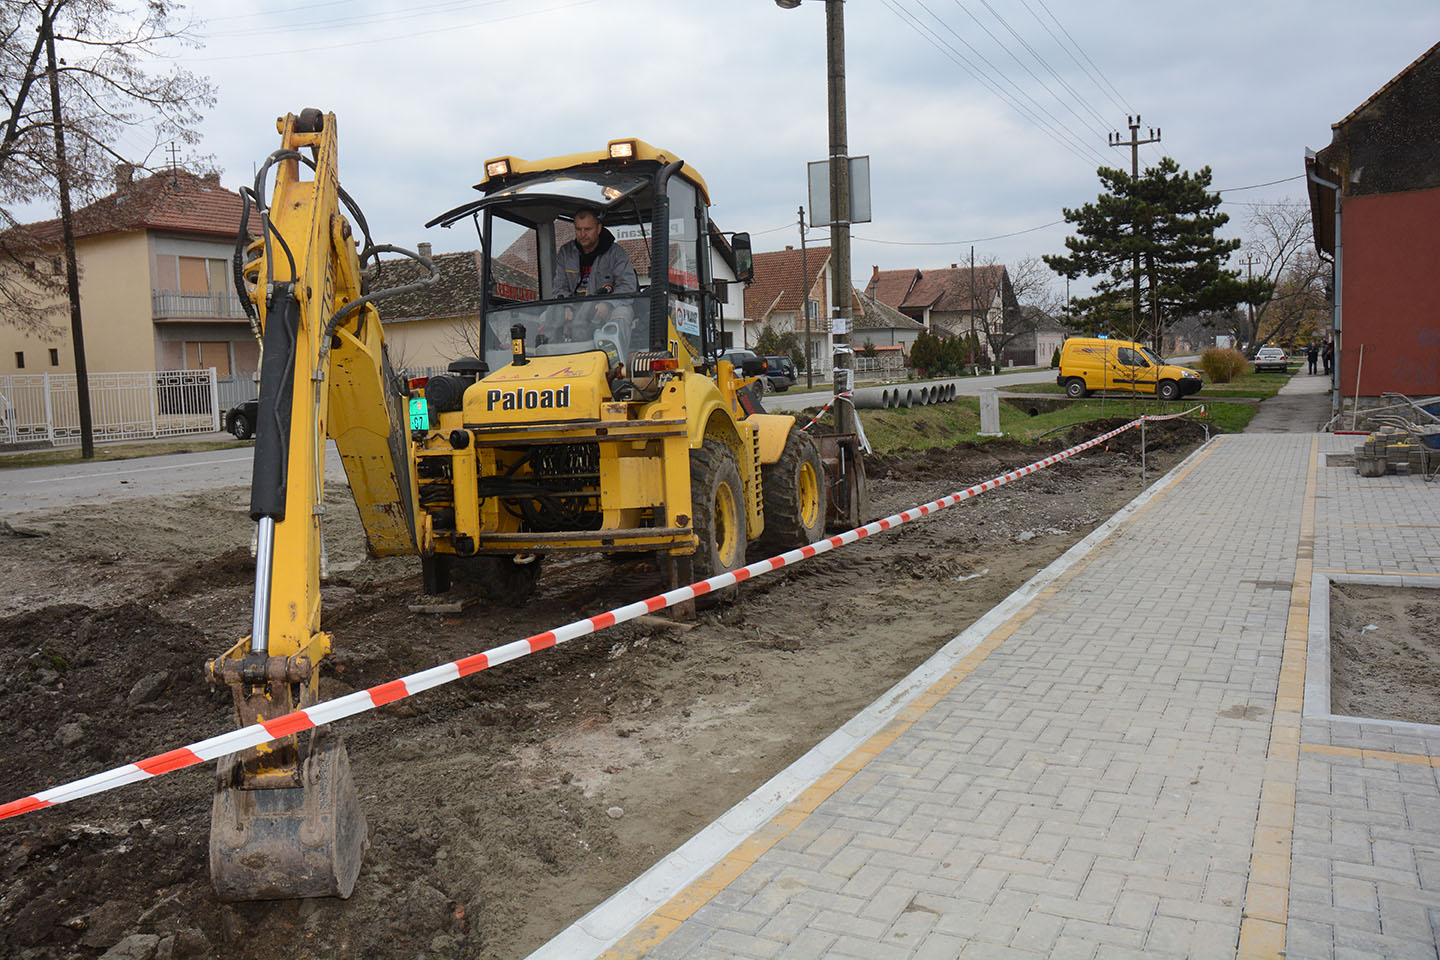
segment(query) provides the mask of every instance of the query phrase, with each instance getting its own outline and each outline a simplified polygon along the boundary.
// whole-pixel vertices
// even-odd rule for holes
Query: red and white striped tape
[[[0,805],[1,820],[142,781],[364,712],[499,665],[779,569],[936,512],[1071,457],[1140,424],[1142,419],[1167,419],[1160,417],[1142,417],[1071,448],[964,490],[865,525],[743,567],[532,636],[275,718],[238,729]]]
[[[833,396],[807,424],[800,428],[803,431],[807,430],[817,422],[833,405],[836,399],[843,397],[849,398],[852,394],[849,390],[840,394]]]

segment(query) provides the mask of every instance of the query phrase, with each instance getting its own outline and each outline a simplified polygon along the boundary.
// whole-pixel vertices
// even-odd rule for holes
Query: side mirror
[[[748,282],[753,279],[754,273],[753,255],[750,234],[741,232],[734,234],[731,245],[735,255],[737,279],[738,282]]]

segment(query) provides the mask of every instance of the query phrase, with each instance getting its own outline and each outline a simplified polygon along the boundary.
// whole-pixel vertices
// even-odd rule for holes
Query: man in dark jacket
[[[1313,375],[1317,373],[1317,364],[1319,357],[1320,350],[1318,344],[1312,343],[1307,347],[1307,357],[1309,370],[1309,374]]]
[[[619,293],[634,293],[638,288],[636,273],[623,247],[615,241],[613,234],[601,222],[599,212],[591,208],[583,208],[574,214],[575,239],[563,245],[557,253],[553,281],[553,296],[564,298]],[[595,323],[603,323],[611,313],[609,302],[595,305]],[[571,312],[567,309],[567,322]]]

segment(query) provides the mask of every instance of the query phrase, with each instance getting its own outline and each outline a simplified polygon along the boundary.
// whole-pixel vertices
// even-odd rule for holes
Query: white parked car
[[[1288,371],[1288,359],[1283,349],[1276,347],[1262,347],[1256,354],[1251,363],[1257,372],[1268,370],[1283,373]]]

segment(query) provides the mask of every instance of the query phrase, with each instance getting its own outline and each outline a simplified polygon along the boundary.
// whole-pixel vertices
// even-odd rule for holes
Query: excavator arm
[[[334,115],[308,110],[278,120],[282,144],[257,175],[253,196],[263,232],[251,245],[243,273],[263,331],[260,392],[250,513],[258,525],[254,608],[250,634],[207,665],[211,679],[232,689],[240,725],[270,720],[317,701],[321,662],[332,647],[321,627],[320,586],[323,539],[326,440],[335,440],[374,555],[415,554],[427,536],[418,526],[406,403],[389,368],[379,314],[362,289],[361,259],[349,220],[343,214]],[[221,899],[240,900],[351,894],[366,842],[366,825],[349,775],[348,760],[339,737],[323,729],[298,733],[219,760],[213,801],[210,861],[212,878]],[[265,203],[264,185],[273,166],[276,178],[271,200]]]

